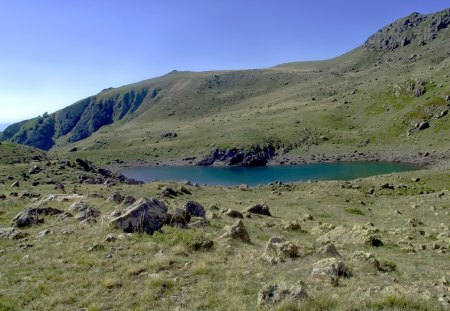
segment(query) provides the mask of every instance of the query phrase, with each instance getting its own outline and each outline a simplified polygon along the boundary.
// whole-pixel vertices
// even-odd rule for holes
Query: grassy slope
[[[287,301],[276,307],[280,310],[362,310],[366,309],[407,310],[416,309],[441,310],[438,296],[444,292],[438,281],[443,277],[450,278],[449,238],[437,237],[442,233],[448,234],[450,199],[448,192],[450,185],[450,170],[424,171],[381,176],[347,182],[324,182],[291,184],[287,186],[263,186],[242,191],[235,187],[188,187],[192,194],[169,199],[161,197],[160,193],[163,183],[153,183],[140,186],[127,186],[83,185],[76,182],[76,171],[59,169],[59,161],[51,158],[43,165],[44,171],[25,180],[20,176],[37,163],[29,160],[36,150],[12,145],[0,145],[0,159],[7,159],[7,154],[22,155],[22,163],[8,164],[7,160],[0,163],[0,193],[6,194],[8,198],[0,201],[0,227],[8,227],[13,216],[30,203],[30,199],[21,199],[20,194],[27,190],[45,195],[57,191],[50,185],[32,186],[32,181],[50,178],[65,183],[67,192],[90,195],[85,201],[100,210],[103,218],[110,212],[122,208],[112,202],[106,202],[105,198],[115,191],[128,195],[161,198],[172,208],[194,199],[207,207],[210,225],[204,228],[187,230],[164,227],[161,234],[124,236],[119,230],[108,228],[106,219],[93,224],[80,225],[73,217],[62,222],[47,216],[43,224],[22,230],[30,234],[27,241],[0,239],[0,310],[30,309],[49,310],[63,310],[81,308],[92,310],[116,309],[155,310],[179,309],[184,310],[256,310],[257,292],[266,284],[278,283],[297,284],[304,282],[313,298],[299,304]],[[380,229],[384,247],[375,248],[355,243],[343,244],[337,248],[353,272],[353,277],[341,280],[338,288],[310,284],[309,277],[315,257],[307,254],[319,246],[315,241],[320,234],[313,230],[320,222],[337,225],[361,225],[370,222]],[[226,242],[219,237],[233,220],[223,215],[218,219],[211,219],[212,206],[242,210],[250,204],[267,202],[274,217],[254,217],[244,220],[252,240],[250,245]],[[299,246],[301,257],[273,266],[260,259],[270,236],[283,236]],[[357,250],[373,253],[377,259],[397,264],[397,271],[388,273],[378,272],[350,261],[351,254]],[[214,240],[214,249],[206,252],[191,250],[192,241]],[[298,231],[285,231],[278,226],[287,220],[300,222],[302,229]],[[407,189],[381,190],[379,185],[385,182],[407,185]],[[10,182],[20,180],[19,198],[10,197]],[[416,229],[407,226],[407,222],[412,216],[425,224]],[[67,210],[70,202],[50,203],[51,207]],[[417,253],[407,253],[400,241],[410,243]],[[55,233],[38,239],[36,234],[47,228]],[[98,242],[105,247],[95,252],[88,252],[89,247]],[[115,242],[103,242],[108,233],[120,238]],[[447,248],[447,252],[429,249],[433,243]],[[314,221],[301,221],[305,212],[313,216]],[[366,194],[369,188],[375,188],[375,195]],[[411,177],[421,177],[421,182],[412,182]],[[418,249],[421,244],[427,245],[427,250]],[[180,185],[168,184],[176,189]]]
[[[162,88],[157,98],[144,103],[133,116],[126,120],[103,128],[90,137],[75,144],[79,150],[76,154],[94,159],[103,163],[118,158],[134,162],[161,159],[179,159],[183,157],[205,155],[213,148],[242,147],[247,148],[252,145],[272,143],[279,146],[292,146],[295,154],[348,151],[352,151],[357,148],[363,151],[382,151],[395,149],[408,152],[422,150],[449,150],[449,116],[439,119],[431,117],[446,108],[444,96],[450,94],[448,75],[450,65],[448,55],[442,52],[449,38],[443,36],[432,42],[414,62],[408,58],[417,52],[417,47],[412,45],[394,51],[384,55],[369,52],[361,47],[330,61],[286,64],[263,70],[194,73],[188,72],[174,72],[163,77],[104,92],[101,97],[149,86]],[[426,82],[427,93],[415,99],[408,92],[396,98],[393,92],[394,85],[401,84],[417,77]],[[431,129],[406,135],[407,131],[417,122],[424,119],[430,120]],[[54,149],[54,153],[65,153],[75,145],[64,143],[66,138],[62,138]],[[174,131],[179,135],[172,139],[161,139],[160,133]],[[357,147],[367,140],[371,142],[365,147]],[[321,141],[320,136],[327,136],[329,141]]]

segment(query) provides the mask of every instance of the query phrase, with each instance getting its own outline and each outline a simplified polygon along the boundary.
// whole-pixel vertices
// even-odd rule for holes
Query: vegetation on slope
[[[297,154],[361,150],[376,151],[397,149],[414,152],[426,149],[448,150],[448,115],[440,116],[449,106],[445,99],[450,93],[448,78],[450,55],[448,48],[450,33],[448,26],[450,10],[430,15],[414,14],[398,21],[379,31],[362,46],[342,56],[327,61],[285,64],[262,70],[201,72],[173,72],[161,77],[114,89],[106,89],[97,95],[81,101],[58,112],[11,126],[2,134],[1,139],[27,144],[61,154],[76,149],[74,156],[94,158],[99,162],[106,163],[118,159],[135,162],[203,157],[215,149],[264,147],[269,144]],[[428,122],[429,129],[418,131],[416,124],[423,121]],[[419,83],[423,91],[411,90],[411,81]],[[162,135],[169,132],[178,134],[170,137]]]

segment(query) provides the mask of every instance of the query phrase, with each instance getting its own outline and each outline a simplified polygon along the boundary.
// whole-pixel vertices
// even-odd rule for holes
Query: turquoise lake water
[[[142,167],[128,168],[121,173],[128,177],[147,182],[158,180],[163,181],[190,181],[194,183],[213,185],[224,185],[229,186],[245,184],[251,186],[255,186],[259,184],[267,184],[275,181],[290,182],[295,182],[313,180],[349,180],[371,176],[396,172],[410,171],[419,169],[419,167],[408,164],[384,162],[349,162],[345,163],[330,163],[308,164],[285,166],[274,166],[254,167],[250,168],[244,167],[213,167],[191,166],[162,166]]]

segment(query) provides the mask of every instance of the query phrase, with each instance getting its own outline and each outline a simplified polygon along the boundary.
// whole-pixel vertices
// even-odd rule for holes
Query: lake
[[[213,185],[222,185],[231,186],[245,184],[251,186],[255,186],[259,184],[267,184],[275,181],[290,182],[295,182],[313,180],[349,180],[371,176],[396,172],[410,171],[420,169],[420,167],[414,165],[408,164],[385,162],[340,162],[338,163],[329,163],[307,164],[284,166],[242,167],[215,167],[193,166],[158,166],[129,168],[122,171],[125,176],[147,182],[158,180],[163,181],[190,181],[194,183]]]

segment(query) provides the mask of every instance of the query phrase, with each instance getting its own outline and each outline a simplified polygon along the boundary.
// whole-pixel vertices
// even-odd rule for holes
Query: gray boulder
[[[43,216],[52,216],[57,215],[63,213],[63,211],[55,208],[49,207],[35,207],[33,208],[28,208],[23,210],[13,218],[12,222],[13,226],[21,228],[21,227],[25,227],[44,222]]]
[[[144,232],[151,234],[155,231],[159,230],[166,222],[168,215],[168,210],[165,204],[157,199],[151,198],[149,199],[144,197],[137,201],[131,206],[120,216],[111,220],[110,222],[110,226],[122,229],[125,233],[138,232]]]
[[[246,243],[250,243],[250,237],[247,230],[246,229],[242,220],[237,220],[227,231],[223,236],[222,234],[222,238],[236,240]]]
[[[344,276],[346,267],[344,262],[341,259],[333,257],[335,258],[328,258],[322,259],[314,263],[312,273],[311,271],[310,281],[314,283],[319,283],[336,286],[338,285],[338,279],[340,276]]]
[[[184,204],[184,208],[189,215],[193,217],[204,217],[207,215],[203,206],[197,202],[193,201],[189,201]]]
[[[258,204],[251,206],[244,211],[246,212],[262,215],[268,216],[272,216],[269,210],[269,207],[265,204]]]
[[[265,255],[269,262],[273,264],[281,262],[285,262],[285,260],[290,258],[294,258],[298,256],[298,247],[293,243],[281,237],[273,237],[267,242],[266,248]]]

